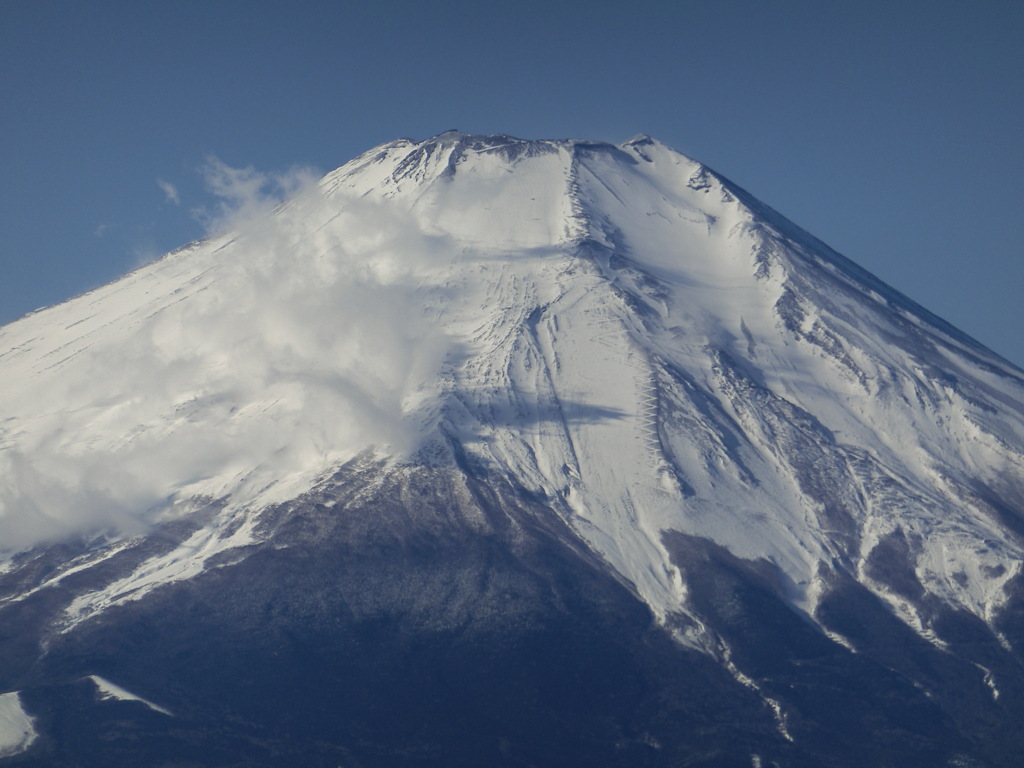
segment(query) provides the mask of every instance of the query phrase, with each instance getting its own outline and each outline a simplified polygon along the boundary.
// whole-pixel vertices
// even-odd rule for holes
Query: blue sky
[[[403,136],[422,139],[448,129],[539,138],[583,137],[618,142],[643,131],[718,170],[838,250],[1018,365],[1024,365],[1024,56],[1021,51],[1024,3],[1006,0],[873,2],[707,0],[696,2],[378,2],[61,2],[8,0],[0,35],[0,323],[87,290],[204,234],[195,211],[214,205],[199,169],[211,158],[272,173],[303,165],[325,173],[372,146]]]

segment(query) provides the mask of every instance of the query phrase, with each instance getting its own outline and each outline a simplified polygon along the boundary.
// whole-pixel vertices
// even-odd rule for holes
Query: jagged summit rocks
[[[10,547],[0,614],[6,630],[2,685],[37,724],[24,764],[70,765],[81,754],[111,765],[170,759],[198,764],[531,765],[1012,765],[1021,745],[1021,557],[1024,543],[1024,378],[1020,371],[825,246],[727,180],[645,135],[617,145],[578,140],[534,141],[448,132],[423,142],[401,139],[361,155],[278,207],[83,296],[0,328],[1,526]],[[136,698],[97,698],[95,678]]]

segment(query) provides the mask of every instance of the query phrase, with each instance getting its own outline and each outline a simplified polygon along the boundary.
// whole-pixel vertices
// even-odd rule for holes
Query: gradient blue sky
[[[1018,0],[787,1],[621,2],[304,2],[64,2],[5,0],[0,29],[0,323],[84,291],[204,234],[193,210],[214,204],[198,170],[211,155],[230,165],[275,172],[300,164],[326,172],[372,146],[403,136],[422,139],[448,129],[539,138],[581,137],[618,142],[643,131],[718,170],[838,250],[1018,365],[1024,365],[1024,4]],[[160,183],[174,185],[179,201],[169,199]]]

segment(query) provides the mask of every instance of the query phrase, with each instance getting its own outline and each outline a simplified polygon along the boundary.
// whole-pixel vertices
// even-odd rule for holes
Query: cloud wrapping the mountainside
[[[14,394],[8,412],[17,414],[0,437],[0,549],[20,549],[42,542],[108,528],[119,533],[138,531],[171,511],[175,499],[199,495],[260,503],[300,493],[317,474],[370,445],[387,445],[400,452],[413,446],[430,424],[438,371],[456,344],[433,326],[425,312],[447,300],[445,276],[454,247],[446,237],[425,233],[412,215],[385,203],[354,199],[326,199],[307,173],[273,180],[250,169],[233,169],[217,162],[211,166],[211,188],[223,202],[208,222],[224,232],[191,252],[159,261],[139,273],[141,283],[153,277],[140,322],[113,324],[110,334],[98,330],[95,344]],[[72,304],[54,310],[56,323],[75,322]],[[193,279],[166,282],[174,271],[191,275]],[[271,188],[290,193],[285,203],[270,193]]]
[[[236,168],[225,163],[215,156],[210,156],[199,170],[206,188],[218,200],[212,210],[202,207],[193,209],[192,214],[206,229],[209,235],[226,230],[240,229],[261,219],[285,200],[300,197],[309,197],[309,193],[316,188],[320,174],[311,168],[297,166],[282,172],[270,173],[260,171],[251,166]]]

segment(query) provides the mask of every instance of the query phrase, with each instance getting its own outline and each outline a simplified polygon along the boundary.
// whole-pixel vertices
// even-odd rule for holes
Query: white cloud
[[[166,201],[176,205],[180,205],[180,197],[177,188],[169,182],[158,178],[157,183],[160,188],[164,193]]]
[[[12,415],[0,459],[0,543],[14,548],[105,528],[126,532],[140,530],[157,518],[176,495],[233,493],[237,498],[280,478],[307,478],[369,445],[388,445],[399,451],[414,445],[430,421],[430,387],[453,344],[426,318],[426,305],[445,299],[444,269],[453,247],[447,238],[426,233],[412,215],[386,203],[324,197],[309,170],[270,175],[209,161],[206,181],[220,201],[206,217],[207,226],[234,234],[228,243],[188,253],[182,262],[156,262],[149,306],[136,323],[111,324],[88,348],[16,392],[0,385],[0,410]]]

